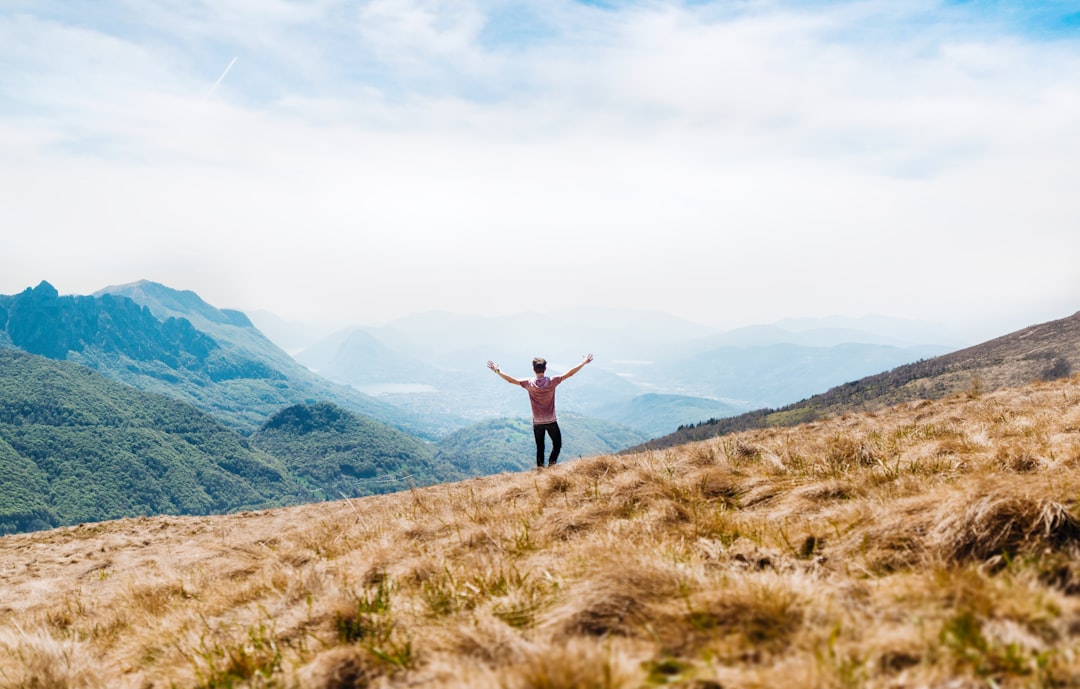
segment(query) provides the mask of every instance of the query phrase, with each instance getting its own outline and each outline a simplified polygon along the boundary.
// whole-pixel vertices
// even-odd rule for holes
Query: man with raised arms
[[[502,372],[496,363],[489,360],[487,366],[507,382],[522,387],[528,392],[532,411],[534,434],[536,445],[536,461],[538,470],[544,467],[545,442],[545,434],[551,437],[552,449],[547,463],[549,467],[555,465],[561,450],[562,440],[555,409],[555,390],[560,383],[574,375],[593,359],[593,354],[587,354],[580,363],[561,375],[552,377],[546,376],[547,361],[541,357],[533,358],[533,369],[536,377],[519,380]]]

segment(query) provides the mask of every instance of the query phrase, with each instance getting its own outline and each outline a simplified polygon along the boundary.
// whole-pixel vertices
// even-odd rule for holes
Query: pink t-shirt
[[[527,379],[520,382],[521,387],[525,388],[529,394],[534,425],[552,423],[556,421],[555,400],[555,387],[564,380],[562,376],[550,377],[545,377]]]

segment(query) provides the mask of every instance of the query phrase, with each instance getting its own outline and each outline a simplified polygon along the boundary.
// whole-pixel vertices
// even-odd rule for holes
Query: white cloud
[[[415,310],[513,311],[577,301],[662,309],[730,325],[808,314],[882,312],[942,319],[973,318],[1080,297],[1077,269],[1079,210],[1070,198],[1077,181],[1080,51],[1074,41],[1039,41],[937,17],[931,4],[847,3],[792,10],[758,4],[740,14],[718,6],[648,3],[609,11],[577,5],[376,0],[365,4],[264,2],[116,4],[99,19],[0,14],[0,181],[12,199],[0,207],[0,227],[19,228],[0,262],[1,291],[9,293],[45,278],[72,292],[143,277],[198,291],[217,305],[265,308],[293,317],[383,318]],[[520,6],[543,18],[543,25],[517,25],[505,16]],[[234,55],[238,62],[212,95],[209,90]],[[507,30],[495,37],[488,21],[498,11]]]

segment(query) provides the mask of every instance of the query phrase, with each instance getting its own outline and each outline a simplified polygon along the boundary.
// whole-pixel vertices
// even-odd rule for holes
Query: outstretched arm
[[[569,370],[560,377],[564,380],[572,376],[582,369],[587,364],[593,360],[593,356],[591,353],[586,355],[580,363]]]
[[[487,363],[487,367],[493,371],[507,382],[517,386],[522,382],[502,372],[499,368],[497,364],[490,360]]]

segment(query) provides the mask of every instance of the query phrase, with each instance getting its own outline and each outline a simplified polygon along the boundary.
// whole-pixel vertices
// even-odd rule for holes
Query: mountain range
[[[146,282],[104,290],[92,296],[61,296],[46,281],[17,295],[0,296],[0,534],[123,517],[157,514],[209,514],[375,494],[529,466],[533,452],[518,438],[495,432],[501,450],[477,456],[469,452],[485,446],[486,428],[457,428],[440,443],[431,442],[438,425],[321,377],[299,365],[261,335],[241,312],[213,308],[193,294]],[[612,423],[583,418],[567,418],[567,457],[611,452],[648,437]],[[376,414],[398,423],[398,429],[375,418]]]
[[[400,319],[381,327],[351,328],[323,338],[292,357],[266,337],[243,312],[209,306],[197,294],[146,281],[104,288],[91,296],[61,296],[47,283],[0,299],[0,339],[30,352],[82,363],[122,382],[182,399],[216,415],[246,435],[283,407],[325,400],[430,442],[486,419],[524,416],[529,412],[521,394],[490,375],[482,364],[489,358],[526,364],[538,350],[546,352],[552,368],[572,366],[584,351],[603,351],[588,373],[560,392],[562,408],[631,427],[648,436],[662,435],[684,425],[793,401],[840,383],[948,351],[947,344],[911,344],[921,338],[951,338],[944,329],[884,319],[793,321],[723,333],[661,313],[578,309],[505,317],[481,318],[434,312]],[[288,333],[283,324],[262,313],[278,333]]]
[[[489,374],[482,364],[493,358],[514,376],[525,377],[532,356],[545,355],[553,373],[573,366],[588,351],[599,353],[588,374],[559,392],[565,408],[628,426],[652,436],[667,433],[682,425],[797,400],[837,384],[950,351],[954,346],[917,339],[939,337],[943,343],[957,341],[945,329],[887,319],[825,320],[816,329],[803,320],[720,333],[706,327],[662,314],[577,309],[499,317],[478,317],[436,312],[415,315],[379,326],[346,329],[311,344],[295,354],[297,360],[327,378],[351,386],[419,414],[455,413],[460,424],[526,413],[520,395]]]
[[[0,295],[0,341],[34,354],[88,366],[115,380],[143,390],[161,393],[190,403],[217,416],[228,425],[246,434],[255,430],[271,415],[288,405],[323,399],[423,438],[433,439],[446,430],[438,424],[343,385],[334,384],[300,365],[262,335],[242,312],[211,307],[194,294],[145,281],[103,290],[91,296],[62,296],[46,281],[15,295]]]
[[[526,342],[553,345],[561,335],[567,344],[549,351],[553,372],[574,364],[593,339],[613,349],[560,390],[565,460],[634,448],[659,448],[744,427],[787,424],[909,400],[1065,376],[1080,368],[1080,314],[936,357],[948,345],[914,345],[901,328],[870,343],[846,342],[847,337],[875,338],[849,323],[792,323],[717,334],[669,317],[584,311],[490,319],[427,313],[377,328],[352,328],[310,344],[295,360],[264,336],[243,312],[209,306],[198,295],[146,281],[104,289],[90,296],[62,296],[46,282],[0,301],[0,533],[144,514],[203,514],[374,494],[532,466],[532,441],[524,393],[487,372],[482,361],[495,356],[510,370],[532,357]],[[785,405],[746,412],[752,399],[782,399],[814,387],[828,390]],[[326,370],[351,380],[327,380]]]

